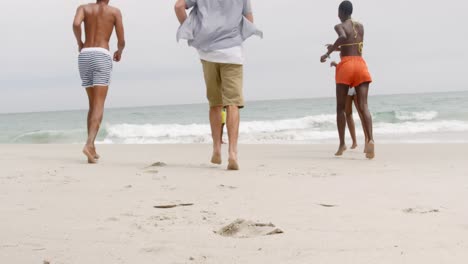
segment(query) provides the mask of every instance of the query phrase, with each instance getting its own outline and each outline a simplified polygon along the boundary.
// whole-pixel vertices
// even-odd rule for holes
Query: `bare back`
[[[109,49],[109,42],[115,26],[116,25],[118,9],[107,5],[99,4],[89,4],[83,6],[84,15],[85,37],[84,48],[93,47],[99,47]]]
[[[341,28],[346,34],[346,39],[345,43],[341,45],[341,56],[360,56],[362,55],[361,51],[364,39],[364,28],[362,24],[357,22],[350,19],[336,26]]]

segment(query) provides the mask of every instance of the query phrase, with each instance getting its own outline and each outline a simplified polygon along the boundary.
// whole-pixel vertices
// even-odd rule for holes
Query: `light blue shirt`
[[[181,39],[187,40],[189,45],[199,50],[208,52],[217,50],[226,49],[242,45],[245,40],[254,35],[263,37],[263,33],[252,23],[245,18],[246,15],[252,12],[250,0],[185,0],[188,8],[193,8],[188,18],[180,27],[177,33],[177,42]]]

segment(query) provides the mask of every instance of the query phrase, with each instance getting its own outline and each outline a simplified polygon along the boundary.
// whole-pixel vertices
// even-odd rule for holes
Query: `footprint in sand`
[[[140,248],[141,252],[148,253],[159,254],[165,250],[165,248],[161,247],[150,247],[146,248]]]
[[[144,173],[151,174],[157,174],[160,172],[155,168],[160,168],[168,166],[167,165],[167,164],[163,162],[156,162],[144,168]]]
[[[323,207],[330,208],[336,207],[339,205],[327,204],[318,204],[318,205]]]
[[[205,221],[212,221],[212,219],[216,217],[216,212],[206,211],[200,211],[200,212],[202,215],[202,220]]]
[[[111,222],[117,222],[120,220],[116,217],[110,217],[106,219],[106,221]]]
[[[148,167],[166,167],[167,165],[166,163],[162,162],[156,162],[152,164]]]
[[[159,209],[169,209],[177,207],[185,207],[192,206],[195,204],[191,203],[183,203],[179,204],[174,204],[158,205],[154,206],[154,208]]]
[[[203,262],[207,260],[207,257],[205,256],[203,256],[198,259]],[[191,257],[190,256],[189,261],[196,261],[197,259],[193,257]]]
[[[234,190],[232,189],[237,189],[237,187],[233,186],[232,186],[222,184],[218,186],[221,188],[224,188]]]
[[[419,207],[417,208],[408,208],[403,210],[404,213],[413,214],[427,214],[438,213],[441,211],[437,209],[419,208]]]
[[[200,211],[201,214],[203,214],[211,216],[216,216],[217,215],[216,212],[203,210],[204,211]]]
[[[272,235],[284,233],[284,232],[271,223],[266,224],[262,223],[258,223],[241,219],[239,219],[217,231],[215,233],[225,237],[242,238],[250,238],[255,237]]]
[[[155,221],[157,222],[164,221],[177,220],[177,217],[175,216],[161,216],[157,215],[159,216],[152,216],[148,218],[148,221],[151,222],[155,222]]]

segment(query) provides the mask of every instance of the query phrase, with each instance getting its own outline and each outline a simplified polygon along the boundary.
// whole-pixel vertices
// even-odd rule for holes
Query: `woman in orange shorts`
[[[356,136],[355,125],[353,115],[353,103],[356,107],[358,107],[358,103],[357,98],[356,91],[354,87],[350,87],[348,91],[348,95],[346,99],[345,106],[346,121],[353,143],[351,149],[356,149],[358,145],[357,142]],[[365,127],[363,123],[362,122],[363,118],[362,117],[362,113],[361,113],[358,108],[358,112],[362,125],[363,129]],[[334,61],[332,61],[330,65],[332,67],[337,67],[338,65],[339,64]],[[366,130],[364,129],[365,142],[368,142],[367,137]]]
[[[337,108],[337,123],[340,141],[339,149],[335,155],[340,157],[346,150],[345,137],[346,119],[345,108],[349,87],[355,87],[358,102],[357,107],[362,116],[363,129],[367,137],[364,151],[367,158],[372,159],[375,157],[375,150],[372,127],[372,118],[368,108],[368,94],[369,86],[372,81],[367,65],[362,56],[364,35],[364,28],[362,24],[352,20],[353,4],[349,1],[343,1],[339,7],[339,17],[342,23],[335,26],[335,30],[339,36],[335,43],[327,45],[328,49],[327,53],[321,57],[322,64],[329,58],[331,53],[335,51],[340,51],[342,58],[336,69],[336,86]]]

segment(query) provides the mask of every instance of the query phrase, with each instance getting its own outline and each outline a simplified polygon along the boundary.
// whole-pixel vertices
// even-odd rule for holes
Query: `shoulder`
[[[335,29],[339,28],[343,28],[344,26],[344,24],[342,23],[335,25]]]
[[[86,13],[87,12],[91,12],[93,9],[94,4],[92,3],[88,3],[90,4],[84,4],[79,6],[77,10],[80,10]]]
[[[358,31],[363,33],[364,31],[364,26],[361,22],[355,21],[353,22],[356,27]]]
[[[339,30],[344,28],[344,26],[341,22],[340,24],[335,25],[334,29],[337,30]]]
[[[84,10],[85,10],[88,5],[89,4],[82,4],[84,5],[80,5],[77,7],[77,11]]]
[[[358,22],[358,27],[363,30],[364,29],[364,25],[362,23]]]
[[[86,15],[88,8],[88,4],[86,4],[78,6],[76,10],[76,14],[82,17],[84,17]]]
[[[360,28],[364,28],[363,24],[359,21],[355,20],[352,20],[352,22],[356,27]]]
[[[109,7],[113,12],[117,13],[121,13],[121,10],[118,8],[113,6],[109,6]]]
[[[122,14],[120,9],[118,8],[113,6],[109,6],[110,9],[112,13],[116,16],[121,16]]]

